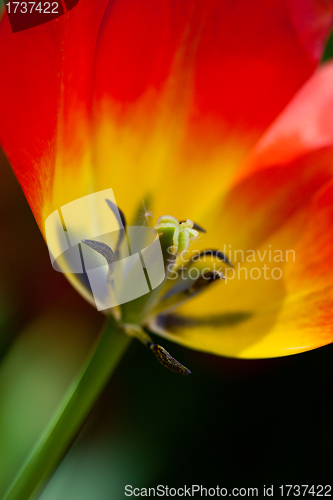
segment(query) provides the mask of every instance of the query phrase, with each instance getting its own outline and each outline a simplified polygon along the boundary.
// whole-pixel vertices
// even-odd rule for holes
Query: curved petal
[[[324,0],[260,0],[256,2],[216,0],[205,2],[190,0],[179,3],[147,0],[120,0],[95,2],[82,0],[76,8],[47,26],[11,35],[6,16],[1,27],[7,50],[0,53],[1,65],[7,69],[0,84],[6,99],[1,102],[0,138],[43,231],[43,220],[55,209],[68,202],[97,190],[112,188],[119,205],[126,213],[133,212],[141,198],[153,192],[156,215],[171,213],[182,219],[191,218],[202,222],[200,215],[229,187],[233,174],[253,144],[315,69],[323,42],[332,20],[332,2]],[[252,280],[229,280],[223,302],[214,287],[202,299],[193,300],[194,307],[203,307],[210,316],[208,324],[199,317],[200,328],[184,328],[182,339],[177,335],[172,338],[194,347],[225,354],[246,356],[279,355],[288,344],[279,344],[279,336],[267,347],[266,339],[276,326],[287,297],[288,282],[273,278],[256,280],[255,293]],[[267,235],[272,249],[288,250],[297,226],[299,238],[309,209],[304,196],[312,196],[331,176],[325,155],[331,154],[330,146],[324,148],[318,175],[314,175],[312,151],[304,158],[289,158],[290,165],[277,165],[276,176],[269,174],[265,182],[280,194],[288,183],[290,194],[293,183],[305,169],[311,180],[303,179],[303,195],[259,235],[266,221],[264,204],[256,204],[261,180],[253,182],[254,176],[266,170],[256,166],[241,175],[221,208],[216,227],[226,230],[233,228],[234,235],[243,234],[240,241],[248,242],[254,227],[259,228],[255,245],[267,245]],[[269,197],[264,196],[268,216],[285,201],[286,195],[269,205]],[[248,229],[238,224],[244,215],[255,223]],[[290,336],[290,343],[295,347],[299,338]],[[201,183],[194,196],[190,187]],[[250,273],[256,264],[246,261]],[[238,211],[239,200],[244,200],[243,210]],[[260,262],[266,262],[270,255],[266,252]],[[289,266],[284,261],[282,272]]]
[[[159,189],[157,215],[170,212],[170,188],[174,194],[172,202],[176,210],[186,212],[181,188],[173,185],[175,175],[181,180],[200,175],[204,164],[220,182],[202,181],[213,198],[245,155],[250,145],[281,110],[314,69],[332,19],[332,1],[262,0],[252,3],[242,0],[231,3],[225,0],[204,2],[192,0],[182,2],[142,0],[82,1],[67,14],[43,26],[11,35],[6,15],[0,28],[7,48],[0,55],[2,67],[6,67],[1,83],[2,96],[0,130],[2,144],[25,191],[39,224],[56,207],[98,189],[112,187],[121,208],[130,210],[149,192]],[[207,197],[205,190],[199,202],[203,203]],[[186,218],[190,213],[175,213]]]
[[[101,22],[108,0],[84,0],[69,13],[44,25],[12,34],[6,13],[0,25],[0,35],[2,44],[7,48],[0,53],[0,64],[3,69],[0,84],[3,97],[0,106],[0,141],[22,186],[37,221],[43,231],[43,221],[47,214],[47,206],[50,202],[58,165],[66,162],[67,175],[71,177],[72,200],[81,195],[91,178],[91,163],[88,164],[88,144],[82,141],[71,144],[71,128],[79,126],[81,134],[87,136],[90,103],[87,99],[90,93],[92,66],[96,41]],[[63,158],[63,150],[69,147],[76,149]]]
[[[242,169],[238,171],[233,181],[234,186],[223,201],[219,213],[224,213],[224,231],[233,235],[233,244],[239,247],[249,246],[252,248],[260,244],[283,225],[292,215],[307,208],[310,199],[318,189],[331,179],[333,174],[333,119],[328,110],[333,107],[332,83],[333,79],[333,64],[329,63],[319,69],[316,73],[303,87],[258,143]]]
[[[264,258],[254,263],[244,262],[237,278],[226,285],[224,289],[210,289],[207,294],[181,308],[182,314],[158,319],[158,323],[152,326],[155,330],[170,339],[193,348],[224,355],[246,358],[263,358],[289,355],[323,346],[333,341],[332,311],[333,301],[333,266],[332,262],[333,238],[331,229],[333,224],[333,180],[321,189],[314,198],[308,214],[302,237],[292,250],[292,254],[283,253],[283,262],[275,261],[274,244],[272,239],[272,259]],[[207,315],[194,315],[194,310],[202,310],[204,306]],[[220,306],[218,314],[216,307],[219,300]],[[264,255],[264,249],[260,249],[260,256]],[[268,268],[264,277],[264,264]],[[292,232],[293,220],[288,229]]]
[[[333,103],[332,85],[333,65],[329,64],[320,70],[300,92],[259,143],[249,161],[238,175],[233,188],[221,205],[220,218],[223,222],[223,235],[219,236],[221,248],[235,265],[235,275],[231,272],[224,283],[213,286],[203,295],[189,302],[179,309],[179,316],[160,318],[157,328],[163,333],[166,329],[173,339],[192,347],[222,354],[243,357],[263,357],[280,356],[308,350],[333,341],[331,308],[333,284],[332,254],[333,248],[332,230],[333,196],[333,120],[327,111]],[[216,229],[218,222],[217,218],[214,222]]]
[[[155,2],[153,9],[150,1],[131,1],[125,0],[109,6],[102,24],[95,63],[96,138],[94,148],[99,182],[111,184],[121,207],[133,212],[139,193],[153,192],[156,215],[173,212],[178,218],[200,217],[205,206],[212,200],[217,200],[221,192],[228,189],[229,178],[243,160],[252,144],[277,115],[312,71],[316,60],[314,46],[322,43],[332,20],[332,2],[272,2],[260,1],[255,3],[218,1],[200,2]],[[184,205],[184,184],[200,178],[201,189],[193,198],[188,196]],[[127,182],[124,190],[124,177],[128,172],[136,182]],[[310,9],[312,15],[310,28],[306,14]],[[133,47],[133,37],[141,41]],[[105,164],[111,165],[107,172]]]

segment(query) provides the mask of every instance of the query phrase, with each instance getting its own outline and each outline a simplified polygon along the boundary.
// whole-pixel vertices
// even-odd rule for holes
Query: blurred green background
[[[222,358],[191,351],[163,340],[163,346],[193,371],[191,377],[181,377],[165,370],[139,342],[133,341],[128,352],[94,408],[70,450],[41,495],[41,500],[107,500],[124,498],[125,485],[148,488],[160,484],[174,487],[195,484],[211,487],[257,487],[262,490],[263,485],[300,484],[331,484],[333,469],[333,403],[331,393],[333,382],[333,345],[302,354],[279,359],[246,361]],[[0,251],[0,352],[2,359],[0,367],[0,450],[1,496],[32,447],[88,352],[103,323],[103,317],[82,300],[62,275],[51,270],[47,249],[25,199],[5,157],[0,154],[0,215],[1,240]],[[331,38],[324,59],[333,56],[333,42]]]

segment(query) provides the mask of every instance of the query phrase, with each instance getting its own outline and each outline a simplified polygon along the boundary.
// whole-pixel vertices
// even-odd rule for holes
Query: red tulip
[[[203,290],[170,314],[150,315],[145,324],[151,329],[179,343],[204,351],[240,357],[265,357],[285,355],[308,350],[332,342],[333,268],[332,264],[333,182],[333,66],[329,64],[317,69],[332,22],[333,5],[331,0],[211,0],[207,1],[123,0],[82,0],[69,13],[38,27],[12,34],[6,14],[0,26],[2,49],[0,53],[1,67],[0,139],[42,232],[46,218],[55,210],[76,199],[100,190],[112,188],[118,205],[129,220],[134,218],[142,199],[150,198],[150,209],[156,217],[171,213],[179,219],[193,219],[207,230],[192,249],[218,248],[225,252],[236,268],[227,272],[226,280]]]

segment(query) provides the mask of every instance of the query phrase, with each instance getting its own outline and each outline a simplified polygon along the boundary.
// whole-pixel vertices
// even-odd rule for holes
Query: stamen
[[[151,317],[175,309],[188,300],[211,285],[211,284],[220,279],[224,279],[223,273],[218,270],[211,270],[213,271],[208,271],[202,274],[195,280],[188,278],[185,285],[182,289],[175,290],[171,289],[166,293],[151,311]]]
[[[186,265],[181,265],[173,270],[173,276],[178,275],[178,277],[166,280],[166,281],[163,287],[163,293],[159,295],[163,301],[176,294],[177,294],[185,289],[189,290],[193,281],[190,275],[190,269],[201,266],[202,271],[206,264],[205,256],[210,254],[212,264],[216,258],[217,262],[212,265],[207,266],[211,267],[211,271],[216,271],[216,268],[215,264],[220,264],[223,262],[227,265],[233,268],[233,265],[221,250],[206,249],[197,254],[195,253]],[[190,284],[184,286],[184,282],[190,279]],[[219,268],[216,272],[220,272],[222,280],[224,277]],[[188,273],[189,278],[186,278],[186,273]]]
[[[114,284],[112,276],[116,265],[114,253],[110,247],[105,243],[93,240],[89,240],[83,239],[82,242],[103,256],[106,260],[108,264],[108,271],[106,279],[109,293],[114,303],[116,303],[114,291]],[[121,309],[119,305],[116,305],[111,308],[111,311],[115,319],[119,322],[121,319],[122,314]]]
[[[108,264],[108,271],[107,280],[111,279],[113,273],[115,268],[115,256],[111,248],[106,244],[105,243],[93,240],[83,239],[82,242],[103,256],[106,260]]]
[[[154,343],[148,333],[142,329],[139,325],[130,324],[123,325],[124,330],[127,334],[135,337],[147,347],[152,350],[155,355],[162,365],[171,371],[183,375],[188,375],[192,372],[188,369],[169,354],[163,347],[159,345]]]
[[[200,276],[199,277],[193,284],[189,289],[187,293],[191,294],[199,291],[206,287],[215,281],[221,279],[225,279],[223,273],[222,273],[218,271],[209,271]]]
[[[156,344],[152,344],[150,347],[153,352],[162,365],[172,371],[179,374],[184,375],[188,375],[191,373],[190,370],[180,363],[174,358],[162,347]]]
[[[196,230],[197,231],[204,233],[206,233],[206,230],[196,223],[191,221],[193,225],[192,224],[192,228]],[[181,224],[185,222],[188,222],[188,220],[184,221],[180,221],[179,223]]]
[[[202,256],[210,255],[219,259],[224,262],[232,268],[233,268],[233,264],[229,261],[228,257],[220,250],[210,249],[206,249],[201,252],[193,257],[192,256],[191,262],[199,261]]]
[[[123,328],[126,334],[135,337],[143,344],[147,347],[150,348],[153,343],[152,339],[151,338],[148,334],[143,328],[136,324],[122,324]]]
[[[122,241],[125,235],[125,232],[127,224],[126,223],[126,219],[124,213],[112,202],[108,199],[105,199],[106,202],[116,218],[120,229],[119,234],[118,242],[117,243],[115,253],[118,255],[119,248]]]
[[[112,202],[108,199],[105,199],[105,200],[109,207],[112,211],[117,219],[120,228],[121,227],[123,226],[124,229],[126,229],[126,219],[124,213]]]

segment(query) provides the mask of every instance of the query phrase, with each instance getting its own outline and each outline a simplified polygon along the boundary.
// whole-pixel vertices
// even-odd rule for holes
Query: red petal
[[[225,234],[235,234],[234,244],[238,246],[255,247],[269,237],[297,213],[303,213],[304,218],[315,193],[333,177],[333,119],[328,110],[333,107],[332,81],[333,77],[333,64],[328,64],[317,72],[301,90],[290,104],[262,138],[247,163],[234,180],[234,186],[220,210],[224,215],[224,226]],[[302,231],[304,220],[299,219],[299,230]],[[295,225],[295,238],[298,229]]]
[[[259,0],[255,2],[214,0],[203,2],[194,1],[170,2],[143,0],[121,0],[108,5],[103,22],[96,60],[96,90],[99,97],[107,95],[116,101],[131,103],[149,89],[159,91],[171,75],[179,85],[178,92],[180,97],[190,80],[192,95],[191,125],[204,129],[208,119],[214,120],[215,127],[225,123],[245,129],[259,131],[269,124],[313,70],[320,56],[323,43],[332,22],[333,8],[331,1]]]
[[[0,26],[0,38],[6,50],[0,52],[0,64],[3,69],[0,84],[3,98],[0,107],[0,140],[28,199],[38,223],[41,223],[42,213],[46,200],[50,199],[60,136],[63,137],[72,123],[68,122],[68,118],[75,108],[82,120],[87,112],[94,51],[96,40],[107,1],[84,0],[67,15],[41,26],[12,34],[6,14]]]

